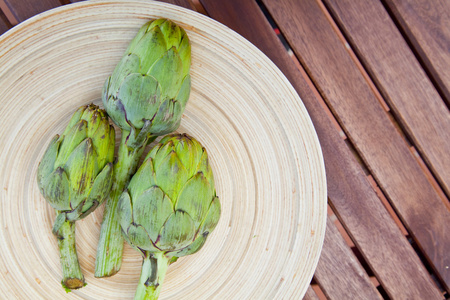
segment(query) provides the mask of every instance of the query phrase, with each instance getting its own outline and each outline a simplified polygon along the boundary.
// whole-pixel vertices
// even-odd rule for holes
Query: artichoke
[[[118,207],[118,216],[123,235],[128,243],[142,253],[144,261],[140,280],[136,294],[135,299],[157,299],[163,279],[169,263],[180,257],[195,253],[203,246],[209,233],[213,231],[219,221],[221,210],[221,206],[215,191],[213,174],[209,164],[207,152],[198,141],[185,134],[166,136],[150,151],[145,160],[128,184],[127,188],[120,197]]]
[[[131,42],[122,58],[109,78],[105,82],[102,99],[106,110],[113,122],[119,126],[122,132],[122,139],[119,149],[117,162],[114,167],[114,184],[104,212],[96,260],[95,273],[96,277],[110,276],[119,271],[121,265],[123,249],[123,241],[116,215],[116,210],[118,199],[136,168],[146,145],[152,141],[158,136],[173,132],[179,127],[182,115],[189,97],[191,84],[190,76],[191,52],[189,39],[185,31],[170,20],[159,19],[147,23],[139,30],[136,36]]]
[[[159,19],[148,23],[141,28],[126,50],[125,54],[110,77],[105,82],[102,99],[107,112],[111,118],[122,130],[130,131],[136,133],[142,131],[141,136],[149,134],[158,136],[173,132],[179,127],[182,115],[190,94],[191,81],[189,75],[191,60],[191,51],[189,39],[185,31],[170,20]]]
[[[56,135],[50,143],[39,165],[37,173],[37,181],[39,189],[46,200],[58,212],[53,228],[53,233],[57,236],[63,271],[63,286],[70,289],[81,288],[84,284],[84,279],[78,262],[75,245],[75,229],[74,222],[87,216],[101,203],[105,200],[109,193],[112,185],[113,162],[115,142],[115,130],[109,123],[106,112],[91,104],[79,108],[73,115],[62,135]]]

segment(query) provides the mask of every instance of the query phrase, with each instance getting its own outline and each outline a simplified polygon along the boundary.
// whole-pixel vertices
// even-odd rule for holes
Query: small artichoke
[[[74,238],[73,234],[75,229],[72,223],[86,216],[105,200],[109,193],[112,185],[113,162],[115,142],[115,130],[109,123],[106,112],[91,104],[79,108],[74,114],[62,135],[56,135],[50,143],[39,165],[37,173],[37,183],[42,194],[49,204],[58,212],[52,232],[58,237],[60,248],[63,273],[71,271],[64,268],[71,268],[70,264],[64,259],[71,260],[77,264]],[[64,274],[63,286],[71,289],[83,286],[84,280],[79,270],[79,274]],[[74,270],[78,266],[73,266]],[[72,278],[76,276],[81,278]]]
[[[143,163],[130,181],[127,188],[120,197],[118,207],[118,215],[123,235],[129,244],[142,253],[144,258],[144,263],[140,281],[135,299],[156,299],[159,293],[159,289],[169,262],[177,258],[195,253],[203,246],[209,233],[213,231],[219,220],[221,211],[221,206],[215,191],[213,174],[209,164],[207,152],[198,141],[184,134],[165,136],[149,153]],[[150,276],[152,265],[158,268],[157,276]],[[150,260],[155,260],[156,264],[152,264]],[[148,297],[152,294],[154,298]]]
[[[143,130],[143,135],[149,134],[158,136],[173,132],[178,128],[187,101],[190,93],[191,82],[189,73],[191,61],[191,51],[189,39],[185,31],[170,20],[158,19],[147,23],[141,28],[126,50],[125,54],[110,77],[105,81],[102,100],[107,112],[111,118],[122,130],[135,131]]]

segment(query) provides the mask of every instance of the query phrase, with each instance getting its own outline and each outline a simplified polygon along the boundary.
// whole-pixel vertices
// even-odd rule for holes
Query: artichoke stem
[[[84,286],[84,277],[81,270],[78,259],[76,250],[75,235],[75,223],[70,221],[65,221],[56,233],[56,235],[60,252],[60,259],[62,270],[63,277],[62,282],[63,287],[67,290],[80,288]]]
[[[122,235],[116,212],[117,208],[118,200],[125,187],[136,170],[138,163],[149,140],[148,138],[138,148],[130,148],[127,144],[127,139],[130,134],[130,131],[122,130],[122,136],[118,154],[118,159],[114,166],[113,185],[109,196],[106,202],[98,245],[95,267],[95,277],[105,277],[115,275],[120,269],[122,260],[123,246],[124,241]]]
[[[158,299],[165,275],[169,264],[170,258],[162,253],[151,254],[147,252],[143,259],[143,263],[140,278],[135,295],[134,300],[154,300]]]

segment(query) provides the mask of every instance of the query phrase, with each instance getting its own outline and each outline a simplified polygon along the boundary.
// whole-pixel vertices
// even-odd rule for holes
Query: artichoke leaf
[[[67,135],[63,136],[58,157],[55,163],[55,166],[63,166],[67,161],[69,157],[77,146],[84,140],[87,138],[87,123],[85,120],[81,120],[74,126],[68,131]]]
[[[132,245],[144,250],[149,251],[155,252],[159,252],[159,249],[154,246],[148,234],[145,229],[141,225],[137,225],[131,224],[127,232],[128,238]]]
[[[145,75],[138,73],[132,73],[125,78],[119,89],[117,97],[123,104],[127,113],[127,119],[130,124],[130,121],[135,128],[142,128],[145,119],[152,119],[148,116],[154,116],[158,109],[158,105],[155,105],[160,102],[161,93],[158,81],[153,76]]]
[[[117,210],[118,220],[121,227],[124,231],[125,232],[127,232],[129,227],[133,221],[131,199],[128,190],[124,190],[124,191],[120,196],[118,200]]]
[[[175,211],[168,219],[161,230],[159,242],[156,245],[161,249],[165,251],[171,251],[181,249],[187,246],[192,242],[195,235],[195,226],[193,221],[191,217],[186,213],[182,211]]]
[[[148,158],[148,159],[144,161],[130,181],[128,185],[128,189],[133,199],[137,199],[143,192],[156,184],[153,166],[152,158]]]
[[[147,74],[157,78],[159,83],[161,87],[161,92],[163,96],[163,99],[174,99],[176,95],[177,95],[182,83],[182,79],[185,77],[182,73],[182,63],[177,51],[173,48],[171,48],[157,61],[153,65]]]
[[[108,196],[110,192],[112,186],[113,180],[113,165],[111,162],[107,164],[97,176],[94,181],[86,203],[89,207],[83,209],[83,213],[92,205],[88,203],[97,202],[98,204],[102,203]]]
[[[67,210],[71,210],[70,205],[70,190],[68,177],[63,168],[59,167],[49,175],[44,182],[43,187],[43,193],[44,197],[50,204],[54,209],[62,211]]]
[[[140,58],[136,55],[131,53],[124,56],[118,64],[112,74],[110,80],[109,87],[107,95],[108,97],[112,95],[112,96],[116,97],[120,86],[121,86],[124,79],[130,74],[135,73],[139,73],[140,67]]]
[[[149,235],[152,241],[156,241],[158,237],[160,230],[168,218],[173,213],[173,209],[171,201],[162,191],[159,187],[154,186],[143,192],[137,199],[133,200],[133,217],[134,223],[138,224],[144,227]]]
[[[191,89],[191,78],[189,74],[183,79],[183,81],[181,87],[178,93],[175,98],[175,100],[179,102],[181,107],[184,109],[189,98]]]
[[[183,74],[188,74],[190,70],[191,60],[191,50],[189,38],[183,29],[181,29],[182,34],[183,34],[178,51],[180,57],[183,64]]]
[[[113,160],[108,160],[108,153],[110,146],[110,133],[114,134],[114,131],[111,132],[109,123],[107,119],[103,119],[97,128],[97,130],[90,135],[88,134],[92,139],[94,149],[98,159],[97,161],[99,169],[103,169],[106,163]]]
[[[199,232],[203,234],[206,232],[212,232],[215,228],[220,218],[221,212],[221,205],[218,197],[215,197],[212,202],[207,215],[199,231]]]
[[[135,45],[130,51],[135,54],[141,58],[140,63],[140,73],[145,74],[149,71],[153,64],[157,61],[164,55],[167,50],[166,42],[162,33],[159,27],[154,27],[146,32],[146,33]]]
[[[181,250],[174,253],[175,257],[181,257],[193,254],[197,252],[202,248],[206,241],[207,237],[209,234],[209,232],[204,232],[204,233],[198,236],[193,243],[189,245]]]
[[[162,22],[159,27],[164,37],[167,42],[167,49],[169,49],[173,47],[178,48],[180,44],[181,36],[181,34],[180,27],[178,26],[173,22],[169,20],[165,20],[165,22]]]
[[[170,133],[176,130],[179,126],[181,121],[181,117],[183,110],[180,103],[178,101],[171,99],[172,100],[167,100],[162,103],[161,104],[156,115],[153,120],[152,132],[159,135],[162,135]]]
[[[198,228],[208,212],[210,205],[214,195],[213,194],[209,182],[205,178],[201,172],[199,172],[186,183],[179,195],[178,199],[176,203],[176,210],[181,210],[187,212],[192,218],[195,224],[196,228]]]
[[[86,199],[90,191],[93,182],[98,171],[97,163],[95,155],[93,155],[93,147],[91,138],[87,138],[79,145],[75,149],[70,156],[64,168],[70,179],[70,185],[71,195],[70,204],[72,209],[76,208],[80,203]]]
[[[156,181],[157,185],[161,188],[164,193],[168,195],[172,202],[176,201],[179,192],[187,180],[188,179],[186,170],[179,159],[174,151],[172,151],[159,166],[155,171],[156,177]]]
[[[38,185],[42,193],[43,187],[43,182],[45,179],[54,169],[55,162],[58,154],[59,147],[61,142],[59,139],[59,135],[55,135],[51,141],[38,167],[37,173],[37,177]]]
[[[54,224],[52,229],[52,233],[56,235],[57,235],[59,230],[66,220],[66,214],[64,213],[58,213],[55,219]]]
[[[81,120],[81,116],[82,116],[87,107],[85,106],[81,106],[83,107],[79,107],[72,116],[62,135],[62,136],[66,136],[67,135],[69,130],[73,127]]]

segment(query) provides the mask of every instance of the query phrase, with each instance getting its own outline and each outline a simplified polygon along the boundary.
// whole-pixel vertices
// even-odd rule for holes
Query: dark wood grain
[[[6,17],[0,9],[0,34],[2,34],[8,30],[9,28],[7,21],[7,19]]]
[[[264,1],[293,48],[294,51],[308,71],[355,147],[367,165],[380,187],[389,199],[407,228],[432,266],[446,283],[450,283],[450,273],[448,269],[450,262],[448,251],[450,247],[450,214],[447,207],[429,181],[396,128],[392,123],[360,71],[349,54],[344,43],[340,40],[330,22],[316,0],[293,1],[282,0],[278,1]]]
[[[341,235],[333,222],[328,216],[327,223],[327,229],[323,248],[315,274],[315,279],[328,299],[334,299],[338,300],[347,298],[350,294],[355,299],[382,299],[382,298],[359,262]]]
[[[158,0],[156,1],[177,5],[186,8],[194,10],[194,6],[191,1],[185,0]],[[87,0],[66,0],[71,2],[73,2],[72,3],[85,1]]]
[[[415,298],[430,299],[440,299],[440,294],[412,248],[388,214],[368,181],[364,172],[345,143],[331,120],[318,100],[319,96],[305,74],[300,73],[256,3],[251,0],[241,1],[237,0],[227,1],[201,0],[203,5],[210,16],[241,34],[260,49],[277,65],[290,81],[302,99],[312,119],[322,147],[326,170],[329,200],[358,248],[365,258],[381,283],[393,299],[411,299]]]
[[[303,296],[303,300],[319,300],[319,298],[314,291],[311,286],[309,286],[304,297]]]
[[[402,126],[421,154],[448,195],[450,195],[450,112],[417,60],[383,6],[379,1],[324,0],[347,37],[352,47],[358,54],[391,108]]]
[[[58,0],[40,0],[36,1],[22,0],[4,0],[6,4],[16,19],[21,22],[35,15],[45,11],[56,7],[61,6],[61,2]]]
[[[425,66],[441,91],[450,106],[450,26],[450,1],[446,0],[435,0],[431,1],[427,0],[384,0],[403,30],[408,39],[422,60]]]

